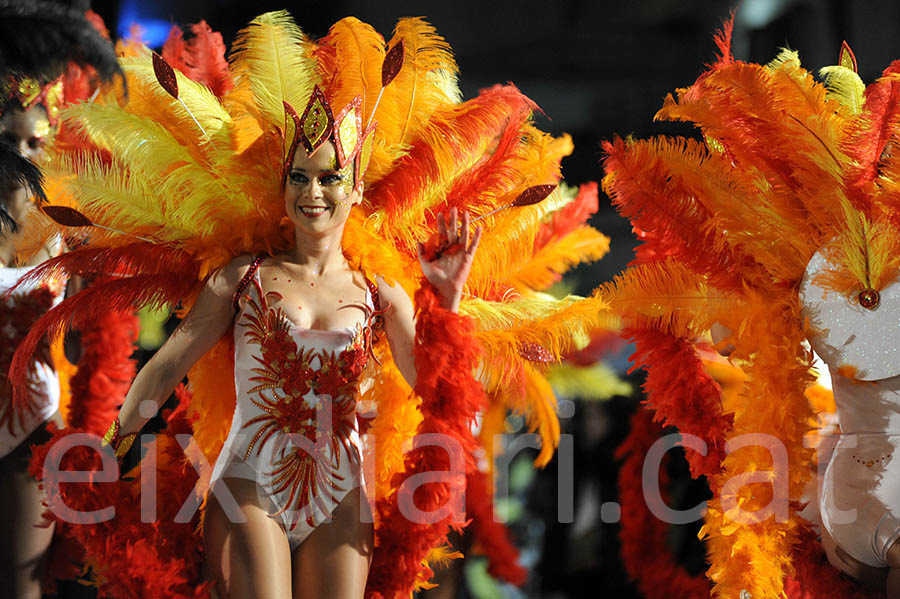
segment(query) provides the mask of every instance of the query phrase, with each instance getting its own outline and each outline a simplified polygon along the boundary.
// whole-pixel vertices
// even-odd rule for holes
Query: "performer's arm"
[[[440,307],[456,314],[481,235],[481,228],[477,227],[470,240],[469,229],[470,221],[468,213],[463,214],[462,227],[458,230],[457,213],[455,208],[450,211],[448,224],[441,213],[437,216],[438,234],[446,240],[447,249],[438,257],[429,259],[422,244],[418,244],[418,254],[424,277],[440,299]],[[385,331],[394,361],[407,382],[415,389],[416,373],[413,354],[415,342],[415,310],[409,297],[399,285],[389,286],[379,277],[378,282],[381,309],[385,310]]]
[[[119,437],[138,432],[148,419],[140,414],[139,405],[145,401],[152,401],[158,407],[165,402],[177,384],[181,382],[191,367],[225,334],[233,320],[233,295],[251,259],[249,256],[241,256],[210,276],[194,305],[181,323],[163,345],[141,370],[136,377],[119,412]]]

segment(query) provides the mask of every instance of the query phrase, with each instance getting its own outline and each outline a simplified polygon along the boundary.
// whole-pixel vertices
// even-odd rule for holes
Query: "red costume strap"
[[[381,308],[380,297],[377,285],[366,276],[366,282],[373,304],[373,311],[368,320],[367,325],[369,329],[383,329],[384,321],[384,309]],[[374,341],[377,341],[377,336]]]
[[[259,267],[262,260],[266,257],[263,253],[255,257],[249,266],[246,272],[239,283],[233,296],[233,307],[235,314],[240,310],[240,300],[242,297],[245,290],[254,276]]]
[[[421,409],[423,418],[416,435],[434,435],[455,441],[463,453],[466,475],[477,471],[473,455],[477,445],[470,427],[478,411],[487,406],[487,399],[481,384],[473,377],[482,351],[472,337],[475,322],[470,318],[456,314],[441,307],[439,296],[430,284],[424,283],[414,296],[417,312],[414,354],[417,381],[415,391],[422,400]],[[378,501],[379,525],[374,558],[367,585],[366,598],[371,599],[407,599],[417,581],[428,580],[434,573],[423,563],[431,549],[444,544],[451,525],[463,525],[449,514],[434,522],[414,522],[405,517],[400,506],[402,492],[398,491]],[[421,479],[418,475],[428,473],[449,473],[450,457],[444,447],[424,443],[405,455],[404,473],[398,475],[397,487],[402,490],[407,481]],[[465,476],[445,477],[441,480],[418,485],[412,495],[416,508],[426,513],[439,511],[465,490]]]

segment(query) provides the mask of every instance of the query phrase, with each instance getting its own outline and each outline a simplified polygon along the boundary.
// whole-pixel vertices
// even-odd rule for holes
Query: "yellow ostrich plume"
[[[705,333],[721,313],[728,311],[733,307],[735,299],[710,287],[704,278],[692,272],[682,263],[671,260],[641,264],[632,267],[609,282],[598,287],[596,293],[609,304],[613,312],[621,317],[631,327],[648,328],[678,337],[694,338]]]
[[[277,11],[264,14],[251,21],[250,25],[239,33],[234,43],[231,66],[237,88],[249,87],[254,99],[254,104],[265,122],[274,127],[284,127],[285,115],[284,102],[290,105],[299,113],[305,107],[314,87],[319,81],[316,63],[310,54],[312,48],[306,37],[295,23],[287,11]]]
[[[554,283],[560,275],[579,264],[592,262],[605,256],[609,249],[610,239],[590,226],[581,226],[552,244],[538,250],[527,264],[513,270],[504,282],[516,289],[545,289]]]
[[[375,116],[381,130],[381,142],[376,148],[376,152],[383,151],[403,152],[418,135],[420,130],[437,108],[448,103],[459,103],[459,91],[456,85],[457,66],[448,43],[423,18],[404,18],[398,22],[388,46],[393,47],[399,43],[404,43],[404,67],[390,86],[385,91],[381,106]],[[390,167],[396,155],[377,160],[386,167]],[[379,177],[380,171],[373,171],[370,176],[376,181]]]
[[[383,37],[368,24],[360,21],[354,17],[347,17],[334,24],[325,37],[317,41],[317,45],[314,53],[326,95],[335,111],[339,110],[359,95],[362,100],[362,124],[365,126],[374,108],[382,82],[382,66],[385,55],[385,47]],[[390,87],[396,86],[396,79]],[[376,129],[376,136],[381,132]]]

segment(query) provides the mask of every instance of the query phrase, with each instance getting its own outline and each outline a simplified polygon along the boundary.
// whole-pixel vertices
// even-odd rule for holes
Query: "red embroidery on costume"
[[[356,401],[360,376],[366,366],[371,339],[370,326],[359,326],[350,344],[341,353],[299,348],[290,331],[293,326],[281,309],[269,306],[271,301],[280,301],[283,296],[273,291],[264,294],[258,282],[254,282],[259,302],[250,295],[244,297],[250,310],[243,316],[247,339],[260,346],[261,357],[254,356],[259,364],[249,379],[255,385],[249,391],[252,402],[264,413],[247,421],[243,428],[258,426],[245,454],[245,460],[255,448],[258,454],[262,446],[279,433],[301,435],[310,443],[302,440],[288,451],[282,449],[280,458],[274,462],[272,492],[289,491],[289,496],[280,513],[297,503],[297,509],[313,503],[322,508],[322,490],[333,500],[329,490],[338,490],[337,482],[343,479],[334,472],[331,479],[327,474],[340,468],[341,445],[351,457],[357,454],[350,438],[356,421]],[[329,436],[317,446],[317,411],[330,409],[330,433],[326,417],[321,417],[323,431]],[[322,443],[327,443],[337,463],[328,464]]]

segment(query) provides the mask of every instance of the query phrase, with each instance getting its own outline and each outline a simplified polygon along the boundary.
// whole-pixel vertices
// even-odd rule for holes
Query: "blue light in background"
[[[128,38],[133,25],[139,26],[142,31],[142,40],[147,46],[155,48],[161,47],[165,41],[172,26],[170,22],[160,19],[139,15],[139,2],[135,0],[124,0],[120,5],[117,31],[119,38]],[[150,3],[143,8],[152,7],[154,3]]]

